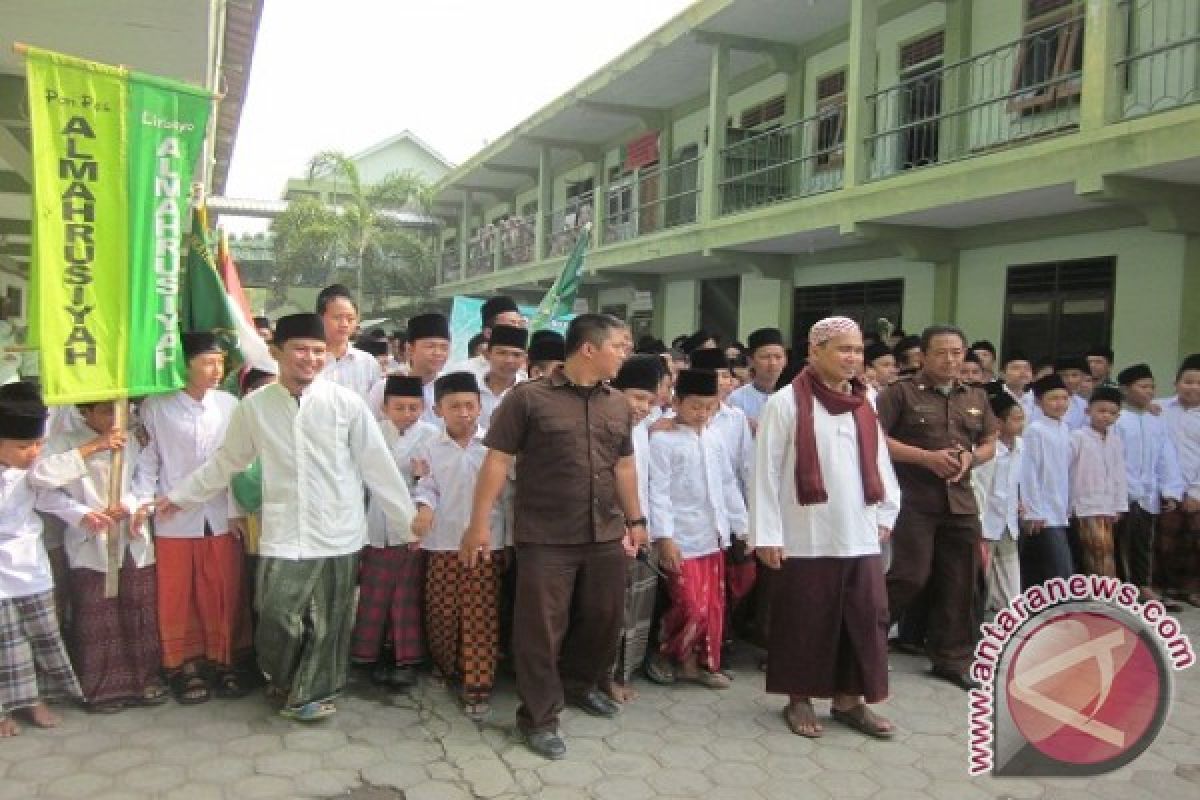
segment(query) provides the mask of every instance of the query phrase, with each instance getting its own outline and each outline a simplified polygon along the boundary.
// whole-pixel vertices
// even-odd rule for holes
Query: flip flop
[[[833,719],[866,735],[878,739],[891,739],[895,733],[895,728],[885,729],[880,726],[882,719],[871,711],[865,704],[860,704],[848,710],[831,709],[831,715]]]
[[[643,668],[646,677],[651,681],[660,685],[670,685],[676,683],[677,677],[674,668],[666,658],[660,654],[656,654],[645,661]]]
[[[731,688],[732,683],[731,679],[723,673],[706,670],[701,669],[696,675],[689,675],[681,673],[676,674],[677,680],[695,683],[706,688],[718,690]]]
[[[313,701],[297,706],[287,706],[280,710],[280,715],[288,719],[303,722],[310,722],[324,719],[336,713],[336,708],[333,703],[324,701]]]

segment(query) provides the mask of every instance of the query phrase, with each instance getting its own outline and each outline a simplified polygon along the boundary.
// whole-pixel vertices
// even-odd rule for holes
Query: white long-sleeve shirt
[[[186,478],[210,459],[224,439],[229,421],[238,401],[232,394],[218,390],[209,390],[199,402],[184,391],[147,398],[142,404],[140,417],[150,440],[140,453],[135,476],[134,493],[141,497],[153,497],[169,493]],[[198,538],[204,536],[206,522],[212,534],[226,534],[229,530],[229,517],[240,515],[227,487],[221,487],[203,503],[165,519],[155,519],[155,535],[164,538]]]
[[[87,467],[77,451],[70,451],[62,454],[43,456],[28,470],[7,467],[0,469],[0,600],[34,595],[49,591],[53,586],[53,578],[42,537],[43,524],[34,509],[46,491],[86,475]]]
[[[321,375],[325,378],[352,390],[365,400],[372,386],[381,378],[383,371],[376,357],[353,346],[349,346],[341,358],[335,358],[331,353],[327,353],[325,362]]]
[[[1175,446],[1163,417],[1126,407],[1121,411],[1115,426],[1125,446],[1125,458],[1129,503],[1136,503],[1144,510],[1154,515],[1161,511],[1161,497],[1182,500],[1184,486]]]
[[[1162,417],[1166,424],[1177,452],[1178,463],[1186,494],[1193,499],[1200,500],[1200,406],[1185,408],[1179,401],[1178,397],[1172,397],[1159,401],[1162,408]]]
[[[492,414],[509,391],[521,381],[515,379],[513,384],[505,388],[498,393],[492,391],[488,386],[485,380],[488,371],[476,376],[480,390],[481,412],[478,422],[479,426],[485,429],[489,427]]]
[[[763,392],[751,382],[746,384],[731,392],[727,400],[728,404],[743,411],[747,419],[752,422],[757,422],[768,400],[771,396],[771,392]]]
[[[993,541],[1001,540],[1006,534],[1015,540],[1019,534],[1019,483],[1024,449],[1021,438],[1016,438],[1011,449],[1001,441],[997,440],[995,455],[989,461],[972,468],[971,481],[981,513],[981,525],[984,538]]]
[[[745,413],[740,409],[723,403],[708,425],[720,435],[728,455],[741,492],[745,498],[749,485],[754,456],[754,439]]]
[[[423,456],[429,463],[430,473],[419,481],[415,494],[415,503],[429,507],[434,512],[432,528],[421,541],[421,549],[437,552],[458,551],[463,535],[470,521],[472,502],[480,468],[487,451],[483,444],[483,430],[478,430],[465,448],[443,431],[423,448]],[[499,550],[512,543],[507,510],[508,500],[507,496],[495,504],[489,517],[491,533],[491,550]]]
[[[652,423],[649,416],[631,428],[631,436],[633,445],[639,502],[639,506],[645,515],[649,513],[650,434],[648,429]]]
[[[1035,418],[1026,428],[1023,435],[1024,455],[1022,461],[1020,492],[1028,520],[1041,520],[1047,527],[1064,527],[1068,524],[1071,445],[1070,431],[1064,420],[1052,420],[1043,414]]]
[[[90,534],[80,523],[87,513],[105,510],[108,506],[109,484],[112,468],[113,452],[98,452],[86,459],[87,472],[83,476],[60,487],[46,491],[39,503],[39,509],[55,515],[67,525],[64,531],[64,550],[70,567],[107,573],[109,566],[107,547],[108,536],[119,536],[116,568],[123,564],[127,549],[137,568],[155,564],[153,541],[147,529],[141,537],[130,537],[126,521],[101,535]],[[133,491],[133,480],[139,449],[135,437],[129,436],[124,452],[121,505],[131,514],[142,504],[153,500],[153,496],[138,497]],[[63,433],[48,442],[46,450],[50,453],[70,452],[96,437],[90,429],[82,428]]]
[[[171,501],[182,506],[196,505],[224,489],[233,475],[246,469],[256,457],[261,459],[263,478],[262,531],[259,549],[261,556],[296,560],[339,556],[358,552],[365,539],[364,483],[391,522],[401,530],[410,529],[414,508],[403,478],[367,406],[356,393],[320,377],[305,389],[297,401],[281,383],[270,384],[249,395],[236,407],[223,442],[211,459],[167,495]]]
[[[756,456],[750,491],[750,544],[754,547],[782,547],[786,558],[855,557],[880,554],[879,526],[892,528],[899,513],[901,494],[881,427],[878,433],[877,465],[884,491],[884,499],[878,504],[866,505],[861,474],[857,428],[852,413],[831,415],[818,400],[813,403],[815,442],[828,502],[801,506],[797,500],[795,476],[796,452],[796,405],[793,391],[781,391],[772,396],[765,406],[756,435]]]
[[[1112,516],[1128,511],[1128,494],[1126,470],[1124,459],[1124,445],[1119,434],[1112,428],[1104,436],[1088,425],[1071,433],[1070,498],[1070,512],[1077,517]]]
[[[414,492],[416,485],[411,466],[413,458],[419,457],[425,446],[441,434],[437,428],[419,419],[404,432],[399,432],[391,421],[385,419],[381,424],[381,432],[410,493]],[[367,513],[367,541],[370,546],[380,548],[399,545],[411,541],[410,531],[389,520],[383,508],[372,495],[368,500]]]
[[[745,535],[748,523],[746,508],[727,453],[719,434],[708,427],[700,433],[681,424],[673,430],[654,433],[650,440],[650,465],[648,491],[650,536],[654,539],[674,539],[684,558],[702,557],[728,547],[731,535]]]

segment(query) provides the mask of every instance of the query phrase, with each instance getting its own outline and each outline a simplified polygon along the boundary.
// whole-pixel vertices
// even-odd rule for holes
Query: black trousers
[[[1122,580],[1140,587],[1151,587],[1155,530],[1157,516],[1145,510],[1135,503],[1131,503],[1128,511],[1119,521],[1115,530],[1117,565],[1119,576]]]
[[[513,654],[520,705],[517,714],[518,727],[524,733],[556,731],[565,696],[577,697],[596,687],[612,670],[623,620],[627,557],[619,541],[578,545],[517,545],[518,570],[513,630]]]

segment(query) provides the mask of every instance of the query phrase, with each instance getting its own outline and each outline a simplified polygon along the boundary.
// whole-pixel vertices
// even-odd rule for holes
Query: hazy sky
[[[232,197],[278,198],[288,177],[302,175],[309,157],[321,150],[334,149],[353,154],[408,127],[453,163],[462,161],[598,69],[690,4],[690,0],[605,0],[600,4],[539,0],[266,0],[226,194]],[[259,229],[253,222],[243,225],[223,216],[223,224],[232,230]]]

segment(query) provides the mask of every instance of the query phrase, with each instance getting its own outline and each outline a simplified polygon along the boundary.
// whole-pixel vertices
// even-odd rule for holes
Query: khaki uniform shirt
[[[624,520],[617,498],[615,468],[618,459],[633,455],[631,414],[624,396],[604,383],[585,388],[571,383],[561,368],[542,379],[521,383],[510,390],[495,410],[484,443],[486,447],[515,456],[514,535],[515,544],[581,544],[621,540],[625,533]]]
[[[927,450],[936,450],[958,447],[969,450],[996,434],[999,426],[983,389],[956,382],[947,396],[939,391],[922,371],[910,377],[902,378],[881,392],[877,401],[878,416],[884,432],[900,442]],[[895,469],[902,493],[902,504],[914,510],[929,513],[979,514],[969,474],[956,484],[951,484],[919,465],[896,462]]]

